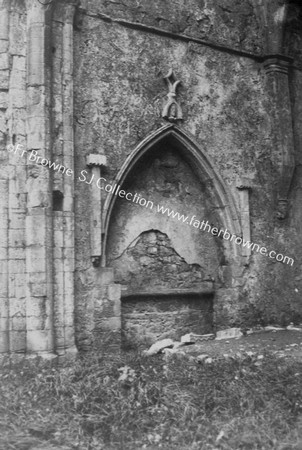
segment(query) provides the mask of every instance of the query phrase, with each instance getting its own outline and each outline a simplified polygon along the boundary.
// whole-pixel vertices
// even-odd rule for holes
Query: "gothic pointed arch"
[[[213,162],[201,146],[197,144],[193,138],[187,133],[175,125],[166,125],[152,133],[141,142],[132,152],[125,161],[113,182],[122,187],[128,177],[135,169],[139,161],[161,143],[166,142],[173,145],[183,154],[184,158],[188,161],[198,177],[205,185],[210,196],[214,207],[220,220],[221,227],[238,236],[241,236],[241,228],[239,216],[233,196],[215,167]],[[102,265],[106,266],[106,244],[111,217],[117,197],[109,195],[106,199],[104,206],[103,217],[104,243],[103,250],[103,260]],[[240,247],[233,242],[226,240],[223,242],[229,250],[229,259],[234,260],[241,254]]]

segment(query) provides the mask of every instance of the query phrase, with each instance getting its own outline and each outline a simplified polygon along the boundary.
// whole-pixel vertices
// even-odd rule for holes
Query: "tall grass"
[[[0,450],[18,449],[22,450],[51,448],[51,446],[83,450],[142,449],[229,449],[257,449],[302,448],[299,443],[302,438],[302,363],[278,359],[268,353],[260,363],[247,356],[241,359],[217,360],[211,364],[199,363],[187,359],[171,358],[167,362],[160,356],[147,358],[134,353],[129,353],[122,356],[108,357],[96,355],[81,356],[73,363],[66,364],[58,368],[39,360],[22,362],[12,366],[7,362],[2,365],[0,377]]]

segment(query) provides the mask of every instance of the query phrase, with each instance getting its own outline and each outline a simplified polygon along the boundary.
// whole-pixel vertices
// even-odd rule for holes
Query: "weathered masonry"
[[[148,344],[161,337],[178,337],[187,332],[208,333],[232,326],[249,326],[255,324],[300,322],[302,318],[302,10],[299,0],[152,0],[123,1],[87,0],[0,0],[0,353],[65,354],[83,350]],[[287,264],[197,228],[188,222],[192,217],[291,258],[295,264]],[[158,207],[168,208],[186,219],[160,212]],[[61,165],[64,170],[54,170],[50,162]],[[39,163],[29,157],[33,153],[41,157]]]

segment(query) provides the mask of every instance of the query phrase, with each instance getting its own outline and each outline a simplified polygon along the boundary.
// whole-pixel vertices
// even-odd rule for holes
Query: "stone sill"
[[[126,289],[121,291],[121,299],[125,299],[133,297],[153,297],[172,296],[176,296],[205,295],[214,294],[215,290],[214,289],[214,283],[211,281],[204,281],[206,282],[201,282],[199,286],[195,288],[183,289],[160,289],[156,291],[131,291]]]

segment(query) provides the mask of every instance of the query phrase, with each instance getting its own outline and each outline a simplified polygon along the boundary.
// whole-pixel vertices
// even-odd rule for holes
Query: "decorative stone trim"
[[[242,178],[237,181],[237,187],[239,195],[241,220],[242,236],[243,240],[247,241],[251,241],[250,220],[249,192],[252,188],[251,181],[245,178]],[[247,247],[242,247],[242,255],[246,260],[245,265],[249,264],[249,260],[251,253],[251,249]]]
[[[100,259],[102,254],[102,205],[101,190],[96,187],[97,186],[91,185],[91,194],[92,212],[90,224],[91,232],[90,236],[91,250],[91,257],[93,266],[98,267],[101,261]],[[87,166],[91,168],[93,178],[97,179],[101,178],[101,167],[106,167],[107,163],[107,159],[105,155],[91,154],[87,156],[86,162]]]
[[[272,155],[272,160],[276,167],[279,174],[277,182],[277,193],[276,218],[280,220],[285,219],[287,215],[288,196],[295,166],[294,153],[294,141],[291,106],[288,76],[289,68],[293,61],[292,58],[278,54],[264,56],[264,67],[267,77],[267,89],[271,106],[271,113],[273,121],[272,136],[274,147],[274,151]]]
[[[266,72],[266,74],[275,73],[281,73],[287,75],[288,75],[288,72],[289,68],[293,61],[293,59],[284,55],[268,55],[264,57],[264,63],[263,65]]]
[[[168,73],[164,78],[167,82],[169,91],[167,95],[168,99],[166,104],[163,109],[162,116],[165,119],[171,122],[176,122],[183,119],[183,117],[181,108],[177,101],[176,102],[177,88],[181,81],[177,80],[172,69],[170,69]]]

